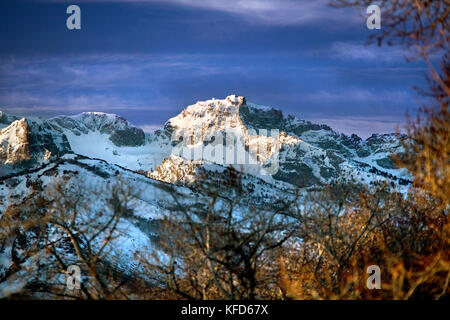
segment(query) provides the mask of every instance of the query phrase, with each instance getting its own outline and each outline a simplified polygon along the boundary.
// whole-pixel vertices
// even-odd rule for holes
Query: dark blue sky
[[[412,112],[418,107],[418,98],[412,87],[423,85],[427,69],[418,62],[405,63],[401,48],[381,48],[365,45],[368,36],[379,31],[366,29],[365,14],[351,9],[328,8],[326,0],[313,1],[269,0],[131,0],[97,1],[15,0],[0,2],[0,110],[16,114],[50,116],[58,114],[74,114],[84,111],[100,111],[120,114],[134,123],[147,129],[160,125],[187,105],[209,98],[223,98],[230,94],[244,95],[251,102],[279,108],[298,117],[326,123],[343,132],[355,132],[365,136],[373,132],[392,131],[404,118],[406,110]],[[68,4],[78,4],[81,9],[81,30],[67,30],[66,25]]]

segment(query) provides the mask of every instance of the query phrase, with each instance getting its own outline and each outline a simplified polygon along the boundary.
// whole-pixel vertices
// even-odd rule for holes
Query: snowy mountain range
[[[402,151],[401,143],[395,134],[373,135],[364,141],[356,135],[347,136],[334,131],[328,126],[286,116],[279,110],[250,103],[243,97],[232,95],[222,100],[213,99],[196,103],[187,107],[177,116],[168,120],[162,129],[151,133],[145,133],[118,115],[90,112],[72,116],[60,116],[48,119],[34,118],[22,118],[0,112],[0,217],[12,208],[19,207],[23,201],[39,195],[51,197],[45,193],[56,180],[63,179],[66,184],[81,182],[87,189],[105,184],[120,178],[140,194],[128,203],[133,209],[133,215],[122,218],[122,223],[128,231],[116,240],[117,268],[131,273],[137,267],[130,258],[136,250],[148,244],[155,221],[169,209],[171,201],[170,197],[164,190],[167,185],[176,188],[188,206],[192,204],[194,191],[190,186],[196,179],[200,169],[220,175],[228,166],[242,172],[244,187],[249,197],[261,201],[284,196],[298,189],[304,191],[338,180],[350,180],[369,184],[379,180],[385,180],[403,189],[409,185],[409,176],[402,170],[395,167],[389,157],[390,153],[398,153]],[[0,276],[11,264],[11,250],[0,251]],[[9,285],[0,283],[0,297],[2,289]],[[93,202],[102,202],[98,197]]]
[[[0,124],[3,128],[0,132],[0,176],[19,172],[71,153],[97,159],[132,170],[154,171],[148,175],[155,179],[170,182],[184,179],[183,168],[192,167],[194,163],[204,165],[232,166],[236,169],[275,184],[283,182],[303,188],[353,176],[356,180],[369,182],[375,179],[389,178],[394,181],[407,178],[404,172],[395,168],[389,157],[390,153],[401,152],[401,147],[396,134],[375,134],[364,141],[356,135],[347,136],[334,131],[326,125],[316,124],[290,116],[286,116],[279,110],[246,102],[245,98],[232,95],[222,100],[215,99],[199,102],[186,108],[177,116],[167,121],[163,129],[147,134],[120,116],[95,112],[88,112],[73,116],[60,116],[49,119],[23,118],[0,113]],[[225,137],[223,158],[209,157],[197,149],[210,145],[214,148],[218,148],[217,136]],[[277,168],[268,174],[263,170],[272,156],[277,158]],[[224,159],[229,152],[226,145],[229,139],[233,139],[236,148],[234,158]],[[182,150],[191,152],[192,156],[176,152]],[[236,157],[241,158],[248,161],[236,161]]]

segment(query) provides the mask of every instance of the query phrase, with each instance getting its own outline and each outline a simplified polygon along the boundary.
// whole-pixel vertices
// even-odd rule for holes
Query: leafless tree
[[[30,197],[17,206],[12,207],[2,216],[1,223],[7,227],[3,233],[3,240],[11,242],[10,250],[13,257],[13,263],[3,276],[0,282],[14,281],[17,276],[27,279],[27,283],[21,291],[15,294],[15,297],[24,297],[76,299],[126,299],[132,297],[139,298],[144,281],[136,276],[132,278],[116,268],[117,257],[111,252],[117,241],[126,231],[121,224],[121,219],[130,218],[132,210],[129,204],[131,199],[137,195],[127,185],[123,179],[118,178],[102,186],[95,185],[91,186],[77,178],[70,180],[64,177],[47,187],[45,193]],[[67,271],[70,265],[79,266],[83,275],[80,290],[69,290],[66,285]],[[14,255],[16,251],[20,252],[20,256]],[[16,247],[21,244],[20,250]]]
[[[292,234],[285,213],[290,210],[290,205],[281,201],[256,204],[249,203],[241,182],[241,173],[229,168],[223,174],[215,175],[206,171],[199,175],[193,188],[196,192],[195,200],[187,205],[182,196],[172,188],[168,191],[172,194],[175,205],[161,223],[158,233],[157,245],[153,254],[144,258],[147,269],[153,278],[159,280],[160,285],[175,293],[179,298],[196,299],[248,299],[276,297],[278,294],[275,267],[275,252]]]

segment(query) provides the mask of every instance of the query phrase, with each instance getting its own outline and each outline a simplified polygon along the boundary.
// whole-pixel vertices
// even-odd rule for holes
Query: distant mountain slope
[[[137,128],[133,126],[126,120],[118,115],[95,112],[87,112],[74,116],[58,116],[46,121],[57,129],[59,128],[66,132],[70,132],[77,136],[91,132],[97,132],[108,135],[110,140],[114,145],[119,147],[124,146],[142,146],[145,142],[145,135],[142,129]]]

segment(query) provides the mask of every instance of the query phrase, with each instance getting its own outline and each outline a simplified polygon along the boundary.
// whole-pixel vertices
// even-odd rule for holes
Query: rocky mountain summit
[[[170,143],[176,147],[183,146],[182,150],[191,152],[186,158],[186,152],[180,157],[196,162],[223,164],[228,162],[216,157],[210,160],[200,152],[196,152],[198,148],[205,150],[205,146],[217,147],[217,136],[226,137],[220,144],[225,144],[223,153],[228,152],[226,144],[230,139],[238,141],[237,152],[242,158],[256,160],[243,163],[227,163],[236,169],[265,179],[274,183],[284,182],[299,187],[306,187],[326,183],[339,178],[346,179],[350,177],[362,182],[367,182],[388,177],[406,184],[404,171],[395,168],[389,154],[401,152],[402,148],[399,139],[395,134],[373,135],[365,141],[354,134],[349,136],[333,131],[329,126],[298,119],[290,115],[286,116],[279,110],[271,107],[264,107],[247,102],[245,98],[233,95],[221,100],[213,99],[199,102],[186,108],[177,116],[167,121],[162,131],[155,134],[150,143],[164,145]],[[172,182],[185,172],[186,161],[175,161],[172,157],[170,161],[164,161],[164,170],[158,167],[152,177]],[[276,158],[276,170],[262,170]],[[163,159],[168,159],[171,154],[166,154]],[[239,140],[242,147],[239,152]],[[173,169],[173,176],[169,173]]]

